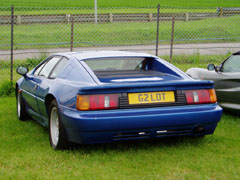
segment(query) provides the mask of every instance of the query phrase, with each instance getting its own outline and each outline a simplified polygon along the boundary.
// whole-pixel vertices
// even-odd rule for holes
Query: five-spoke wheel
[[[53,100],[49,108],[49,135],[50,145],[55,149],[64,149],[68,147],[69,146],[68,143],[64,127],[58,112],[58,106],[56,100]]]

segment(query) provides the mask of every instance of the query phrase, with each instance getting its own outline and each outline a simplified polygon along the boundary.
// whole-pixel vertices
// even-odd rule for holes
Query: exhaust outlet
[[[200,132],[200,134],[205,132],[205,128],[201,126],[198,126],[194,128],[194,133],[199,134]]]

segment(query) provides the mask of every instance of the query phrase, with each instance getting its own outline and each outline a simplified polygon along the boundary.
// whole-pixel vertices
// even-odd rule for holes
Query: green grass
[[[156,12],[156,8],[157,4],[161,4],[161,13],[183,13],[190,12],[188,13],[197,12],[201,12],[216,13],[216,7],[240,7],[240,2],[237,0],[231,0],[227,1],[223,0],[210,0],[212,1],[204,0],[171,0],[173,1],[165,0],[147,0],[149,1],[143,0],[138,1],[134,0],[130,1],[126,0],[98,0],[98,13],[141,13],[151,13]],[[8,0],[1,1],[0,14],[3,15],[10,15],[10,6],[13,5],[15,6],[15,14],[19,15],[28,14],[81,14],[94,13],[93,6],[94,8],[94,0],[89,1],[83,0],[74,1],[76,0],[70,0],[66,1],[62,0],[44,1],[44,0],[39,1],[27,0],[16,0],[6,1]],[[121,7],[128,8],[123,10]],[[174,6],[176,8],[170,8]]]
[[[0,97],[6,97],[13,96],[15,93],[15,88],[13,84],[10,80],[6,80],[1,83],[0,84]]]
[[[155,6],[156,4],[160,4],[163,6],[178,6],[197,7],[201,6],[206,7],[221,7],[219,6],[225,7],[223,6],[230,7],[239,7],[240,5],[240,4],[239,0],[227,0],[229,1],[223,0],[171,0],[173,1],[165,0],[133,0],[132,1],[126,0],[98,0],[98,6],[101,7],[136,7]],[[89,1],[83,0],[67,0],[69,1],[61,0],[55,0],[49,1],[41,0],[35,1],[37,0],[10,0],[12,1],[5,0],[1,0],[1,6],[8,6],[12,5],[19,6],[30,6],[51,7],[60,7],[58,6],[65,7],[93,7],[94,5],[94,0]]]
[[[115,23],[93,24],[74,24],[74,47],[79,47],[113,45],[134,45],[138,44],[142,45],[147,44],[155,44],[156,38],[156,22],[130,22],[126,23]],[[175,24],[175,32],[174,37],[175,43],[195,43],[218,42],[239,42],[239,35],[240,24],[236,22],[240,21],[240,16],[231,16],[233,17],[221,18],[213,18],[202,20],[184,22],[186,21],[177,21]],[[15,49],[43,48],[70,47],[71,31],[71,24],[33,24],[31,25],[16,25],[14,28],[14,39]],[[160,24],[160,43],[169,43],[171,36],[171,21],[162,21]],[[10,31],[10,26],[1,26],[1,45],[0,49],[9,49]]]
[[[8,98],[0,98],[0,125],[1,129],[0,134],[0,179],[93,179],[194,179],[240,179],[240,156],[239,152],[240,146],[240,118],[228,114],[224,114],[213,135],[207,136],[203,139],[182,138],[166,139],[155,141],[127,142],[99,145],[92,145],[80,146],[74,150],[60,151],[54,151],[49,146],[47,130],[43,128],[35,122],[31,120],[24,122],[17,121],[15,102],[15,97]]]
[[[14,13],[16,15],[34,15],[55,14],[94,14],[94,10],[93,8],[73,7],[74,8],[66,7],[46,8],[42,8],[22,7],[16,7]],[[112,7],[110,8],[99,8],[97,12],[99,13],[97,14],[118,13],[157,13],[157,8],[155,7],[138,8],[134,7],[119,8],[117,7]],[[196,8],[188,7],[190,8],[178,7],[173,8],[169,7],[162,7],[160,11],[162,12],[160,13],[216,13],[216,8],[206,7],[208,8]],[[10,15],[11,13],[10,8],[2,8],[2,10],[0,6],[0,15]]]

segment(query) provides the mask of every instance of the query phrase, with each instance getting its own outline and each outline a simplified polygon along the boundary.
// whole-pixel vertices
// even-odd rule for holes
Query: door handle
[[[37,89],[39,85],[39,84],[36,83],[34,87],[34,90],[38,90]]]

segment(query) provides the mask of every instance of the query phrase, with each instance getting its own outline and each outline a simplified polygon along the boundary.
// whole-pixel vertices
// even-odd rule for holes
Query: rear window
[[[122,58],[110,58],[92,59],[87,60],[83,61],[95,72],[102,71],[121,71],[138,70],[147,70],[149,64],[151,60],[150,58],[138,57],[133,57],[129,58],[129,57],[124,58],[120,57]]]

